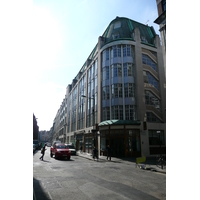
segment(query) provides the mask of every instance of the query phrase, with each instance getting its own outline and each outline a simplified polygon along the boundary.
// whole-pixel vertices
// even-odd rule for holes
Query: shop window
[[[159,145],[157,146],[161,145],[165,145],[164,131],[159,131],[159,134],[157,130],[149,130],[149,145]]]

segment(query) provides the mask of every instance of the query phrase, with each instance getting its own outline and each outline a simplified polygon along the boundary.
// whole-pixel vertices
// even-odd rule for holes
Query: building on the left
[[[37,124],[37,119],[33,113],[33,140],[38,140],[39,126]]]

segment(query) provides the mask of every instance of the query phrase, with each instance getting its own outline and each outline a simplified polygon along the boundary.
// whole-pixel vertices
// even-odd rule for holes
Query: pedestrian
[[[109,145],[107,147],[107,161],[109,157],[110,161],[111,161],[111,149]]]
[[[93,158],[94,160],[96,156],[97,160],[98,162],[98,152],[95,146],[94,145],[93,152]]]
[[[42,147],[41,153],[42,155],[39,159],[43,160],[44,155],[46,150],[48,149],[44,148],[47,146],[46,142],[43,148]]]

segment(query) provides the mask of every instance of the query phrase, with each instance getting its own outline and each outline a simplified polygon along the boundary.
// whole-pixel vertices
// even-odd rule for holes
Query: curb
[[[151,166],[147,167],[145,165],[145,167],[141,165],[138,165],[139,168],[143,170],[146,170],[158,173],[166,174],[166,171],[164,171],[158,170],[153,167],[149,167]],[[86,154],[82,153],[84,154],[78,153],[77,152],[77,156],[79,156],[86,159],[96,161],[98,162],[99,161],[107,161],[107,160],[100,158],[97,160],[95,158],[95,160],[91,157],[93,156],[89,154]]]
[[[161,173],[166,174],[166,171],[164,171],[158,170],[153,167],[147,167],[143,165],[138,165],[139,168],[143,170],[149,170],[149,171]]]

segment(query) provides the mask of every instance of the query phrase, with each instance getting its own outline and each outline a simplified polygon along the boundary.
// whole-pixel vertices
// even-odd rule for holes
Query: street
[[[117,161],[103,161],[99,162],[86,159],[79,156],[71,156],[71,160],[58,160],[50,157],[50,147],[47,147],[44,157],[44,162],[39,159],[41,155],[39,149],[33,156],[33,178],[34,196],[36,200],[54,199],[65,200],[63,199],[77,200],[75,199],[84,200],[93,199],[97,200],[110,199],[116,200],[117,199],[149,199],[147,200],[156,199],[166,199],[166,174],[158,173],[140,169],[135,167],[135,164],[129,162]]]

